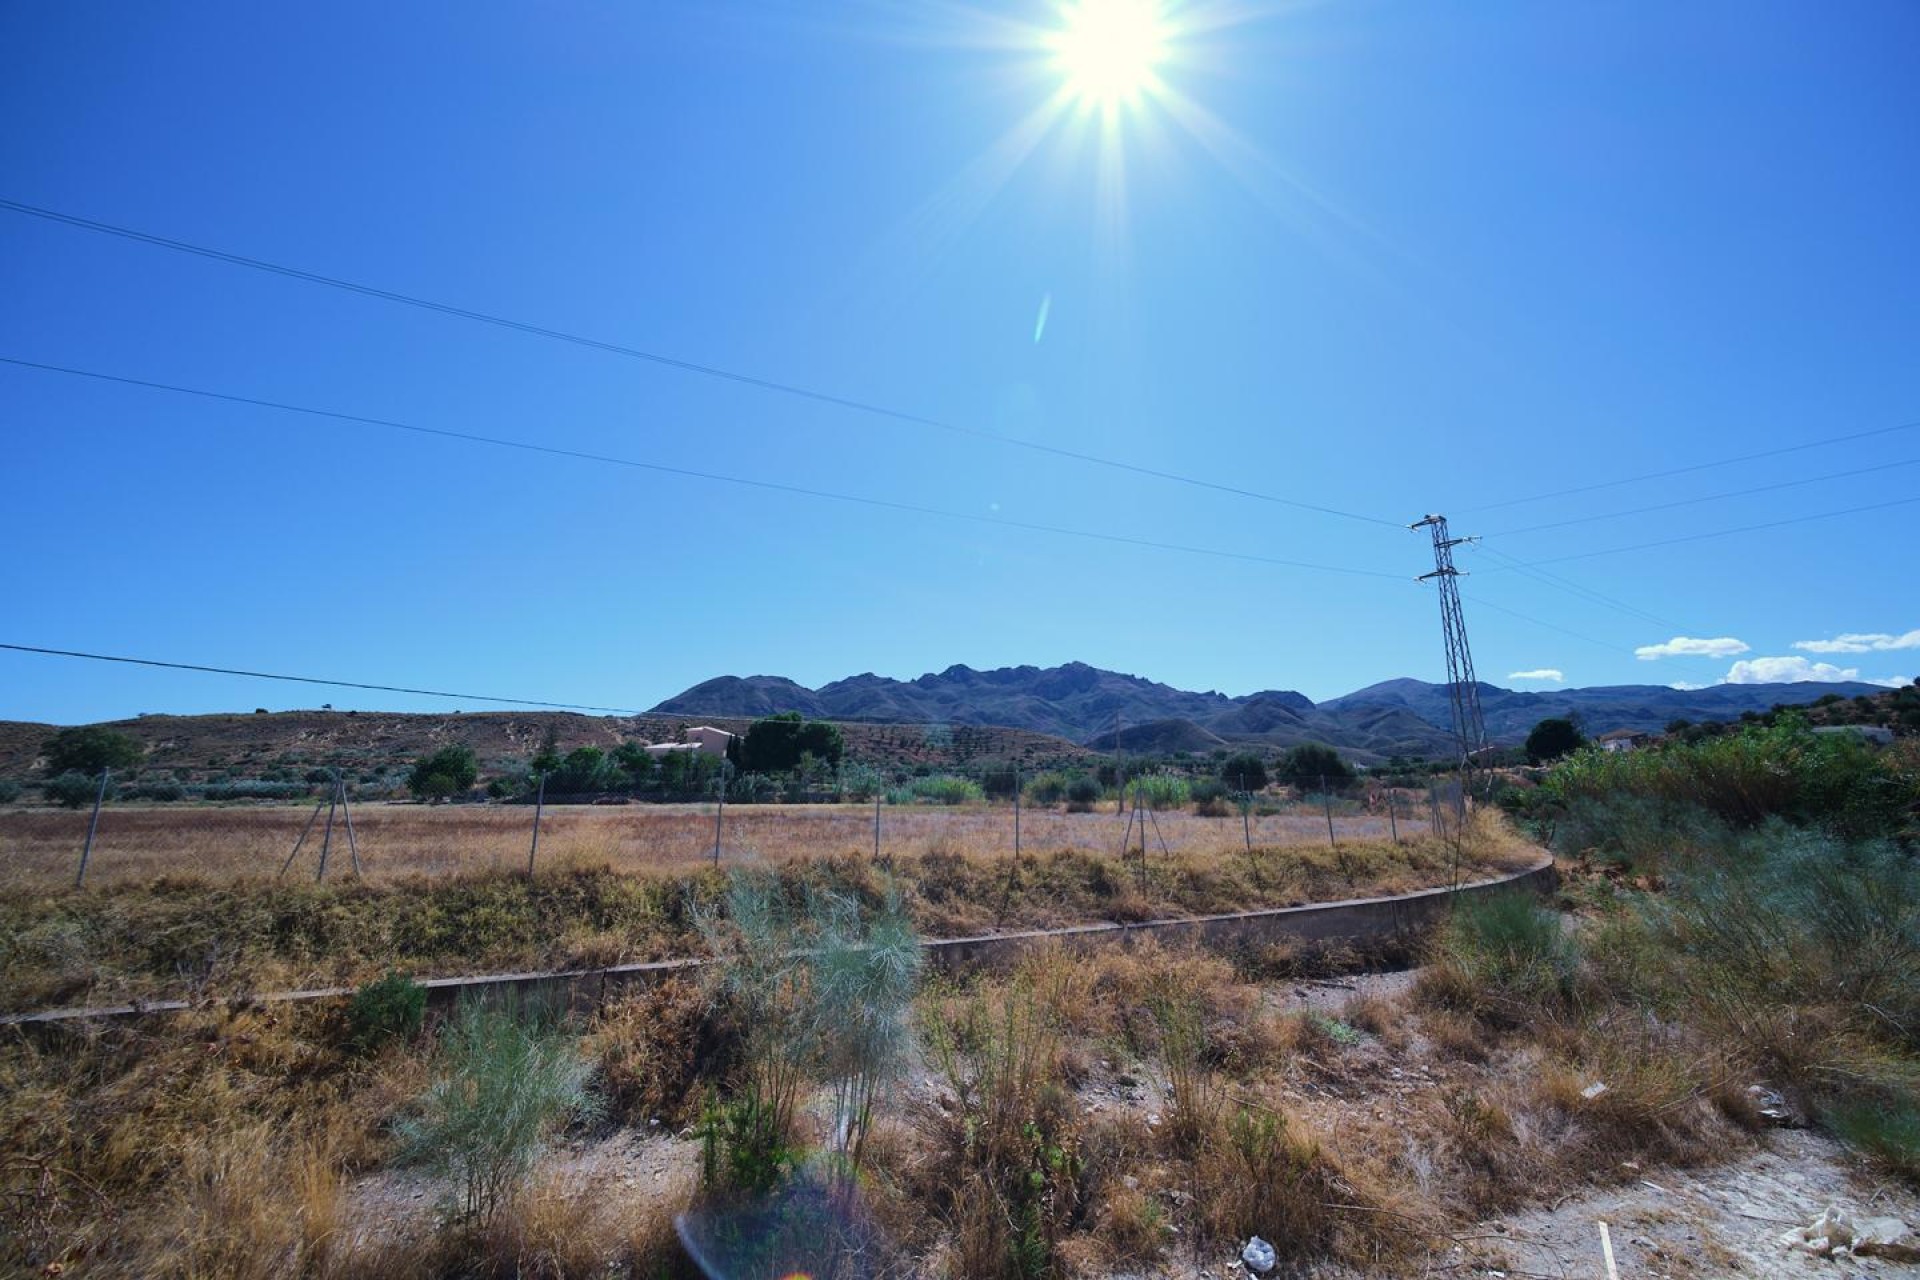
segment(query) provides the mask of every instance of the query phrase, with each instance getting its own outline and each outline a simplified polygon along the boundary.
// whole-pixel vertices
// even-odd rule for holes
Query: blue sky
[[[713,674],[783,673],[811,685],[847,675],[1081,660],[1196,689],[1294,688],[1321,699],[1394,675],[1444,678],[1425,538],[1395,527],[1437,510],[1486,543],[1459,551],[1478,671],[1499,684],[1696,683],[1808,673],[1891,679],[1920,672],[1911,505],[1634,550],[1618,549],[1915,497],[1919,423],[1920,10],[1909,4],[1172,5],[1164,92],[1120,113],[1104,140],[1034,35],[1060,23],[1054,4],[755,4],[0,5],[0,197],[886,407],[969,430],[946,431],[805,400],[0,211],[0,356],[987,517],[958,520],[523,453],[0,365],[0,504],[11,532],[3,642],[565,702],[643,708]],[[0,716],[68,722],[148,711],[466,705],[0,653]],[[1344,519],[1009,446],[997,434],[1371,517]],[[1015,521],[1388,575],[1343,575],[1019,529]],[[1513,506],[1514,500],[1848,435],[1857,439]]]

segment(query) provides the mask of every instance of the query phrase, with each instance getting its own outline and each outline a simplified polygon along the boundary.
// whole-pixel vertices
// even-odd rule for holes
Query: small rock
[[[1158,1128],[1162,1122],[1162,1117],[1157,1113],[1150,1113],[1145,1117],[1145,1122],[1149,1128]]]
[[[1123,1177],[1123,1186],[1128,1190],[1137,1190],[1140,1184],[1138,1179],[1135,1175],[1128,1174]]]
[[[1596,1099],[1608,1091],[1608,1086],[1603,1082],[1595,1082],[1590,1084],[1581,1091],[1582,1098],[1589,1101]]]

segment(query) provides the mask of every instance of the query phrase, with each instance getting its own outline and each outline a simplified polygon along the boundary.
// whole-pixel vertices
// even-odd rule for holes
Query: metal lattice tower
[[[1445,516],[1431,513],[1409,528],[1431,528],[1435,568],[1419,580],[1437,579],[1446,650],[1452,722],[1459,749],[1464,794],[1471,794],[1471,776],[1476,760],[1487,748],[1487,739],[1457,583],[1458,573],[1453,564],[1452,548],[1471,539],[1450,537]]]

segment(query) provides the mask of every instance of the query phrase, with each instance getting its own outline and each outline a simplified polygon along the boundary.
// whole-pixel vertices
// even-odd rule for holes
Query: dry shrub
[[[1715,1104],[1715,1098],[1728,1096],[1735,1073],[1726,1057],[1690,1044],[1675,1032],[1630,1015],[1598,1020],[1576,1033],[1573,1054],[1547,1065],[1536,1080],[1540,1098],[1575,1124],[1579,1138],[1566,1149],[1567,1166],[1583,1165],[1598,1172],[1617,1168],[1623,1161],[1653,1161],[1682,1165],[1706,1163],[1724,1156],[1730,1142],[1740,1139],[1740,1130]]]
[[[697,1086],[703,1074],[718,1079],[726,1074],[738,1050],[725,1019],[718,1016],[702,986],[689,978],[672,976],[604,1004],[586,1037],[585,1052],[596,1068],[595,1086],[613,1118],[642,1128],[656,1120],[677,1126],[688,1122],[697,1109]]]
[[[1058,1078],[1061,1030],[1025,982],[1006,991],[938,1002],[927,1022],[927,1038],[951,1096],[943,1105],[925,1108],[919,1117],[929,1153],[914,1191],[916,1198],[948,1226],[954,1273],[968,1277],[1028,1277],[1052,1272],[1056,1246],[1085,1215],[1084,1162],[1077,1104]]]
[[[1412,1017],[1403,999],[1367,992],[1348,1000],[1341,1010],[1341,1021],[1371,1035],[1389,1050],[1400,1053],[1409,1047],[1412,1039],[1411,1031]]]
[[[1131,1188],[1123,1183],[1110,1189],[1098,1204],[1093,1217],[1095,1233],[1109,1262],[1145,1264],[1157,1259],[1172,1235],[1166,1211],[1159,1200],[1136,1182]]]
[[[1497,1033],[1473,1016],[1450,1009],[1428,1009],[1420,1015],[1419,1027],[1437,1053],[1445,1057],[1476,1064],[1486,1063],[1491,1058]]]
[[[1196,1208],[1204,1235],[1215,1242],[1239,1242],[1256,1233],[1273,1242],[1283,1256],[1299,1259],[1330,1256],[1342,1235],[1342,1212],[1330,1206],[1358,1204],[1358,1194],[1321,1141],[1281,1110],[1263,1105],[1230,1107],[1217,1117],[1211,1131],[1205,1135],[1191,1166]]]

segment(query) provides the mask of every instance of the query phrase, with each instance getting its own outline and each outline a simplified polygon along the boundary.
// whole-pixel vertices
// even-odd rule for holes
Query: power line
[[[929,429],[935,429],[1093,465],[1312,512],[1397,529],[1398,522],[1113,459],[950,422],[899,409],[509,318],[107,223],[0,197],[0,209],[275,275],[651,363],[655,365]]]
[[[1678,623],[1602,593],[1547,570],[1538,569],[1493,548],[1480,545],[1479,550],[1502,561],[1515,570],[1530,578],[1579,598],[1611,608],[1621,613],[1685,631],[1685,624]]]
[[[1920,494],[1912,497],[1856,506],[1739,527],[1543,559],[1524,563],[1513,568],[1536,568],[1541,566],[1731,536],[1912,504],[1920,501]],[[1509,570],[1495,569],[1488,572],[1503,572]]]
[[[647,714],[634,709],[597,706],[459,693],[236,669],[124,656],[98,654],[0,642],[0,650],[105,662],[136,665],[370,691],[389,692],[466,701],[495,703],[563,710],[629,715]]]
[[[594,463],[927,516],[1159,550],[1344,575],[1402,581],[1403,575],[1344,566],[1322,564],[1019,520],[732,475],[403,422],[39,362],[0,355],[0,363],[42,371],[307,416]]]
[[[1512,609],[1476,597],[1463,595],[1461,599],[1475,604],[1478,608],[1487,608],[1557,633],[1618,653],[1624,652],[1624,647],[1598,640],[1590,636],[1549,623]]]
[[[1838,479],[1880,472],[1920,464],[1920,458],[1913,458],[1778,482],[1770,484],[1635,508],[1497,531],[1485,537],[1501,537],[1530,533],[1605,520],[1645,514]]]
[[[1665,470],[1647,473],[1615,480],[1574,487],[1463,509],[1463,513],[1483,512],[1555,498],[1591,492],[1716,468],[1742,462],[1774,457],[1826,446],[1880,436],[1920,428],[1920,419],[1904,423],[1842,435]]]

